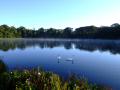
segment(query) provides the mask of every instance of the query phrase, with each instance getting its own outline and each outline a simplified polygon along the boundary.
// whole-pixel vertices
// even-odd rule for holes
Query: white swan
[[[73,61],[73,58],[67,58],[67,61]]]
[[[61,58],[61,56],[58,56],[57,59],[60,60]]]

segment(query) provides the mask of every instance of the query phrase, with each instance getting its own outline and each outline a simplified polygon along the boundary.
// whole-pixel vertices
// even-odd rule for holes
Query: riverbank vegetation
[[[88,26],[77,28],[74,30],[72,29],[74,28],[68,27],[64,29],[60,29],[48,28],[50,29],[39,28],[38,30],[32,29],[28,29],[22,26],[17,28],[16,28],[13,26],[1,25],[0,28],[0,38],[85,38],[100,39],[120,39],[120,25],[118,23],[114,23],[116,24],[112,24],[111,26],[103,26],[99,27],[93,26]]]
[[[0,62],[0,90],[111,90],[106,87],[104,87],[94,84],[88,83],[88,81],[84,78],[79,78],[74,75],[72,75],[67,79],[65,80],[63,79],[58,75],[51,72],[41,70],[43,69],[23,70],[15,70],[11,72],[8,72],[6,66],[5,68],[5,64],[1,61]]]

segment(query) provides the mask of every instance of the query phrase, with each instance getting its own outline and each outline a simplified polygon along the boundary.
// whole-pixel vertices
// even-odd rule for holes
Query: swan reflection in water
[[[60,63],[61,57],[62,56],[59,56],[57,57],[58,63]]]
[[[66,61],[71,62],[72,62],[73,65],[74,63],[74,62],[73,58],[67,58]]]

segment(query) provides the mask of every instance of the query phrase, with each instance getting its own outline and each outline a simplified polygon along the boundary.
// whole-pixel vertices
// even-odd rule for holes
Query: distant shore
[[[66,29],[62,29],[48,28],[49,29],[40,28],[36,30],[34,29],[28,29],[22,26],[21,26],[17,28],[13,26],[9,26],[4,24],[5,25],[0,25],[0,38],[54,38],[69,39],[120,39],[120,24],[116,23],[115,23],[110,26],[106,26],[98,27],[91,25],[93,26],[89,26],[79,27],[73,30],[73,28],[69,27],[64,28]]]
[[[120,41],[120,39],[95,39],[89,38],[91,39],[85,38],[75,38],[77,39],[69,38],[0,38],[1,41],[2,39],[5,40],[34,40],[47,41]]]

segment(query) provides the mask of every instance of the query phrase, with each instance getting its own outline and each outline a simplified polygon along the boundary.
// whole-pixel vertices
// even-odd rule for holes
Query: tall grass
[[[59,75],[55,74],[54,73],[41,70],[34,70],[36,69],[30,70],[26,70],[20,71],[16,70],[12,72],[7,72],[6,69],[2,69],[2,67],[0,70],[2,70],[0,73],[0,90],[109,90],[105,88],[107,87],[102,87],[95,84],[89,84],[87,80],[83,78],[79,78],[74,75],[71,75],[67,80],[61,79]],[[3,66],[5,68],[4,64],[1,61],[0,66],[0,67]]]

